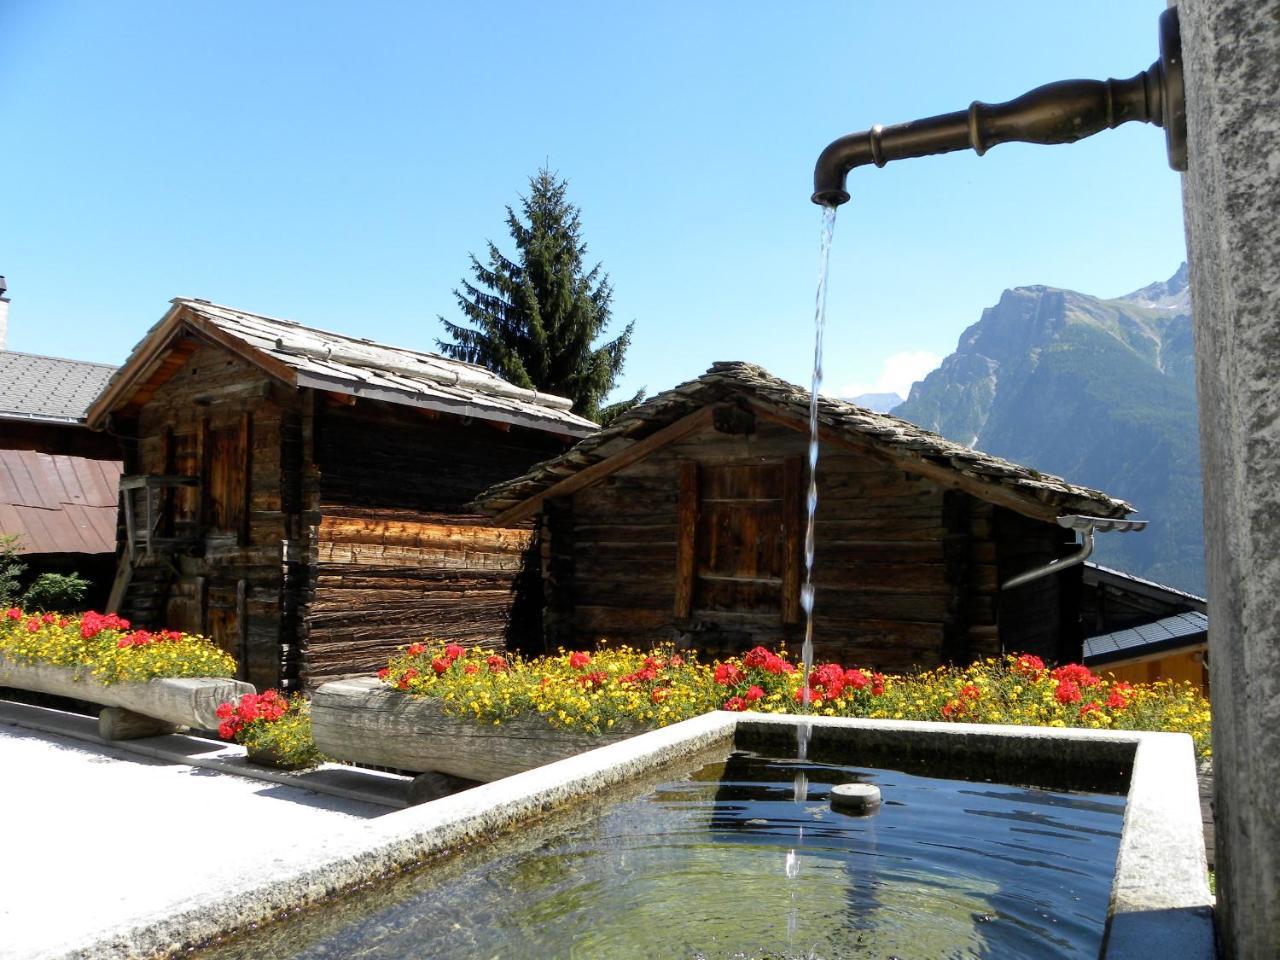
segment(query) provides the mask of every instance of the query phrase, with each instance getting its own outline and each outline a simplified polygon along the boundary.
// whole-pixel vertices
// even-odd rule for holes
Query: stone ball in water
[[[862,783],[846,783],[832,787],[830,794],[831,807],[838,812],[855,815],[866,815],[878,811],[882,801],[880,788],[872,784]]]

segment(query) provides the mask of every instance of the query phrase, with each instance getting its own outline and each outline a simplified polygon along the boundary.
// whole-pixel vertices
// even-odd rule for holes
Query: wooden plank
[[[674,616],[679,620],[688,618],[692,606],[695,583],[695,570],[698,549],[697,534],[699,522],[699,464],[695,461],[686,461],[680,464],[679,477],[679,497],[677,511],[677,545],[675,575]]]
[[[531,516],[547,499],[567,496],[594,484],[658,449],[710,424],[712,420],[712,407],[704,407],[659,430],[616,455],[584,468],[498,515],[493,522],[498,525],[506,525]]]
[[[804,462],[800,457],[791,457],[784,462],[782,515],[783,521],[783,581],[782,588],[783,622],[789,624],[799,624],[802,618],[801,593],[804,564],[804,538],[807,519],[805,471]]]

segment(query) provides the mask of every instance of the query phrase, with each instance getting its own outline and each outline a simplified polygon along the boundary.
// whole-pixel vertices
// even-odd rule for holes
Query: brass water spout
[[[846,175],[855,167],[972,148],[980,155],[993,146],[1008,142],[1052,144],[1073,142],[1129,121],[1149,122],[1164,128],[1170,166],[1179,172],[1187,169],[1185,107],[1179,22],[1176,8],[1168,8],[1159,17],[1160,58],[1148,69],[1126,80],[1067,80],[1041,86],[1012,101],[1000,104],[972,103],[967,110],[887,127],[878,126],[837,139],[823,150],[815,167],[813,202],[834,207],[851,199],[845,188]]]

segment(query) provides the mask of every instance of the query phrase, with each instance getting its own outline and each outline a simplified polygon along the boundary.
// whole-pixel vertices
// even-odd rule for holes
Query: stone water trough
[[[105,706],[99,716],[99,734],[105,739],[118,740],[172,733],[181,726],[213,730],[219,723],[215,710],[220,703],[237,699],[244,694],[257,692],[251,684],[238,680],[222,678],[160,678],[142,682],[103,683],[84,668],[36,663],[21,663],[0,655],[0,686],[9,687],[97,703]]]

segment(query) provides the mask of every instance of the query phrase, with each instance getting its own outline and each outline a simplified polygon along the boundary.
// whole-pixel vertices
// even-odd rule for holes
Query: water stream
[[[805,577],[801,592],[801,605],[805,615],[805,633],[801,651],[802,687],[802,707],[808,712],[811,695],[809,680],[813,667],[813,643],[815,592],[813,581],[816,536],[815,527],[818,494],[816,474],[819,454],[819,396],[823,375],[822,361],[829,260],[837,207],[825,205],[822,214],[819,269],[814,318],[815,333],[809,416],[808,477],[804,547]],[[784,874],[791,883],[791,908],[788,914],[788,938],[790,950],[794,952],[794,940],[799,912],[795,881],[799,874],[800,860],[797,851],[805,846],[803,822],[797,826],[796,847],[789,849],[785,857]],[[808,722],[797,724],[797,756],[800,762],[793,781],[793,799],[798,805],[805,802],[810,790],[803,762],[807,760],[811,726]]]

